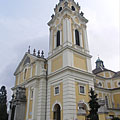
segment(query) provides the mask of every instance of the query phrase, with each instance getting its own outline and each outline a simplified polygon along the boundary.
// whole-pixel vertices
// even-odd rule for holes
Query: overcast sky
[[[13,74],[17,66],[21,60],[27,50],[30,44],[32,51],[35,47],[38,51],[38,49],[46,51],[45,52],[46,57],[48,53],[49,32],[49,28],[47,25],[48,21],[51,19],[51,15],[55,12],[53,10],[55,6],[58,2],[58,0],[0,0],[0,87],[1,85],[5,85],[7,86],[8,94],[10,94],[11,93],[10,88],[14,86],[14,78]],[[105,67],[112,70],[116,71],[120,71],[120,23],[119,25],[120,18],[119,14],[120,9],[120,5],[119,0],[75,0],[81,6],[81,10],[84,12],[84,16],[89,20],[88,27],[88,37],[90,52],[93,57],[92,58],[92,64],[93,70],[95,67],[95,62],[99,54],[100,57],[104,62]]]

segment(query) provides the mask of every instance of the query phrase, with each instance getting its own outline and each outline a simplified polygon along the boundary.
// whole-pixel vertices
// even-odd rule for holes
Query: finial
[[[83,16],[84,16],[84,13],[81,11],[80,15]]]
[[[98,58],[100,58],[99,55],[98,53]]]
[[[68,6],[68,2],[66,0],[64,4],[66,6]]]
[[[36,50],[34,49],[33,51],[33,55],[36,56]]]
[[[12,99],[14,99],[15,95],[14,97],[14,93],[12,96]]]
[[[44,54],[43,49],[41,53],[41,58],[44,58]]]
[[[30,55],[30,45],[28,48],[28,52]]]
[[[55,17],[54,16],[54,14],[52,14],[51,18]]]
[[[40,50],[38,50],[38,53],[37,57],[40,57]]]
[[[59,2],[62,2],[64,0],[59,0]]]

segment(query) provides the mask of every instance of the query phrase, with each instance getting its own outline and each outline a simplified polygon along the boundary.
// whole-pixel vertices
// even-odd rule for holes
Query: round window
[[[101,87],[102,85],[102,83],[100,81],[98,85]]]

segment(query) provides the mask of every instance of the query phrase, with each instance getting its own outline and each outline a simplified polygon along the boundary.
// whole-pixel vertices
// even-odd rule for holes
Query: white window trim
[[[60,85],[58,85],[54,87],[54,96],[60,95]],[[55,88],[58,87],[59,87],[59,93],[57,94],[55,94]]]
[[[84,95],[86,95],[86,86],[84,85],[79,85],[79,94]],[[84,93],[81,93],[80,91],[80,87],[84,87]]]
[[[83,47],[83,41],[82,36],[82,32],[79,31],[79,37],[80,47],[84,48]]]
[[[103,87],[103,82],[102,81],[98,81],[98,87],[102,88]],[[99,82],[100,84],[101,82],[102,86],[99,86]]]

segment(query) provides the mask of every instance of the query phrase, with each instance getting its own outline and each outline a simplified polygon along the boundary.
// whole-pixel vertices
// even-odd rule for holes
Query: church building
[[[99,57],[96,63],[96,68],[92,71],[91,62],[92,55],[91,57],[89,50],[87,34],[87,26],[88,20],[84,17],[84,13],[80,9],[79,3],[77,3],[73,0],[59,0],[59,2],[54,9],[54,13],[51,17],[51,19],[48,23],[50,35],[49,42],[49,51],[47,59],[44,56],[44,52],[38,50],[38,52],[34,49],[33,53],[31,53],[30,47],[19,64],[14,74],[16,78],[15,82],[15,86],[12,88],[13,92],[12,100],[10,102],[9,120],[87,120],[87,116],[89,112],[89,107],[88,103],[90,99],[89,94],[90,89],[93,88],[98,95],[99,100],[98,101],[101,106],[98,112],[100,120],[111,120],[112,116],[120,117],[120,72],[115,72],[111,70],[105,68],[103,61]]]

